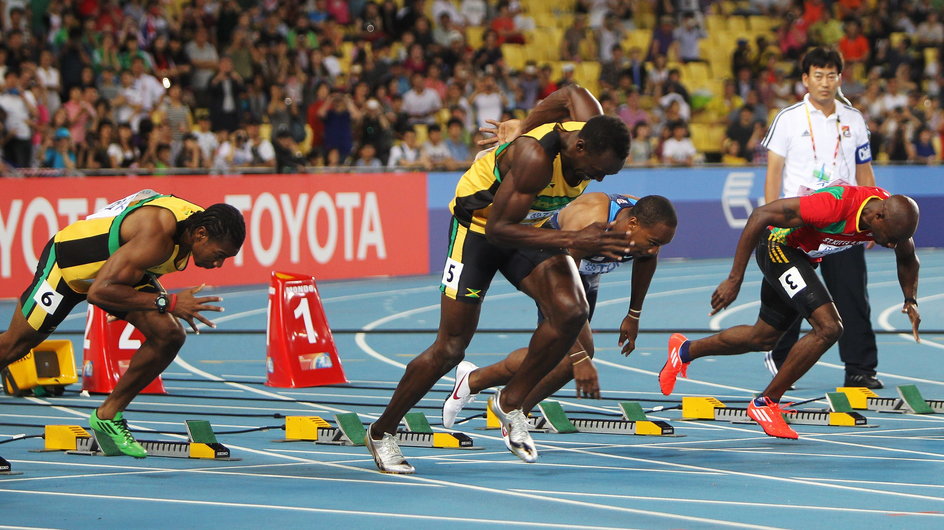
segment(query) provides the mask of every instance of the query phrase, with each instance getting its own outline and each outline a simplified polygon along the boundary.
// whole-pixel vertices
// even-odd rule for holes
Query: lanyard
[[[804,110],[805,110],[809,128],[810,136],[814,159],[814,166],[818,166],[818,159],[815,140],[809,107],[804,104]],[[832,166],[833,172],[830,174],[835,174],[837,159],[840,148],[841,136],[839,128],[839,120],[837,114],[836,124],[837,138],[833,155]]]

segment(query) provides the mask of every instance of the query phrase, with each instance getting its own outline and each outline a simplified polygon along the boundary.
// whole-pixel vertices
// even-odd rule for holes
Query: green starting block
[[[755,423],[748,415],[746,407],[729,407],[715,397],[682,397],[682,416],[684,420],[703,420],[726,421],[736,423]],[[799,410],[793,413],[784,415],[785,420],[790,424],[805,425],[863,427],[873,427],[867,424],[867,419],[859,413],[851,411],[811,410]]]
[[[927,414],[937,414],[944,413],[944,400],[926,400],[915,385],[899,385],[897,389],[899,398],[881,397],[868,388],[860,387],[838,387],[836,394],[844,395],[849,404],[851,409],[898,413]]]
[[[344,413],[335,415],[336,428],[321,417],[313,416],[286,416],[286,439],[280,441],[311,441],[319,444],[357,446],[365,446],[366,430],[357,413]],[[399,430],[396,436],[398,444],[402,447],[416,447],[458,449],[482,449],[473,445],[473,440],[465,434],[456,432],[434,432],[423,412],[411,412],[404,417],[408,430]]]
[[[188,435],[188,441],[160,441],[138,440],[150,456],[157,457],[209,459],[230,461],[239,459],[230,457],[230,450],[218,442],[209,422],[202,420],[186,420],[185,424]],[[73,425],[47,425],[45,429],[45,451],[64,451],[68,454],[118,456],[124,455],[108,436],[99,434],[93,430],[91,434],[82,427]]]
[[[538,406],[542,416],[538,417],[529,417],[530,430],[538,432],[551,432],[559,434],[572,433],[584,433],[661,436],[675,436],[674,427],[663,421],[649,421],[638,402],[623,402],[619,404],[625,419],[620,420],[610,419],[589,419],[569,418],[558,401],[543,401]],[[487,406],[486,423],[486,429],[500,428],[500,422]]]

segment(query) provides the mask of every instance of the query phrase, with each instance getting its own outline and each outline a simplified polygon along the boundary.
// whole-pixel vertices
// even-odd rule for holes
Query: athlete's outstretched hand
[[[639,321],[638,317],[633,319],[628,313],[621,323],[619,340],[618,344],[622,347],[621,352],[624,356],[629,356],[636,347],[636,340],[638,333],[639,325]]]
[[[713,315],[726,308],[736,299],[743,280],[728,277],[721,283],[712,295],[711,300],[712,311],[708,315]]]
[[[221,302],[223,298],[216,296],[196,297],[195,295],[205,287],[205,283],[203,285],[185,290],[177,294],[177,299],[176,304],[172,313],[175,317],[185,320],[190,326],[195,333],[199,333],[195,320],[198,320],[210,328],[216,328],[215,324],[200,313],[204,311],[208,311],[223,312],[223,307],[216,305],[208,305],[212,302]]]
[[[615,222],[608,223],[596,222],[576,232],[574,242],[568,247],[581,252],[583,255],[600,256],[618,260],[631,252],[630,232],[618,232],[610,230]]]
[[[479,132],[493,135],[476,142],[480,147],[485,148],[510,142],[525,132],[523,129],[523,121],[518,119],[513,119],[502,122],[494,120],[485,120],[494,127],[480,127]]]
[[[574,379],[576,386],[576,394],[577,398],[581,398],[600,399],[600,390],[597,372],[591,358],[586,358],[586,360],[578,362],[577,364],[573,365]]]
[[[901,312],[908,315],[912,325],[913,336],[916,342],[920,343],[920,339],[918,330],[921,319],[917,304],[910,301],[906,301]]]

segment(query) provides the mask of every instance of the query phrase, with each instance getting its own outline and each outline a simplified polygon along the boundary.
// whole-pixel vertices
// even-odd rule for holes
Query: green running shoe
[[[114,419],[108,420],[99,419],[97,416],[97,408],[91,415],[89,420],[90,426],[94,431],[108,436],[122,453],[137,458],[143,458],[147,456],[147,452],[142,445],[135,440],[127,425],[127,421],[123,417],[122,411],[115,414]]]

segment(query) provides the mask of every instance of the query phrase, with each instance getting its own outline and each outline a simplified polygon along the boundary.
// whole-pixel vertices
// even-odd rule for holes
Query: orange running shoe
[[[762,406],[756,405],[754,400],[751,401],[747,409],[748,416],[758,423],[763,429],[767,435],[774,437],[790,439],[797,439],[798,435],[785,421],[782,414],[789,414],[796,411],[782,409],[780,404],[772,401],[764,395],[763,399],[766,405]]]
[[[678,376],[687,377],[686,374],[689,363],[683,363],[679,355],[679,349],[688,339],[683,335],[678,332],[670,336],[668,343],[668,357],[666,362],[659,374],[659,382],[662,393],[667,396],[671,394],[673,390]]]

